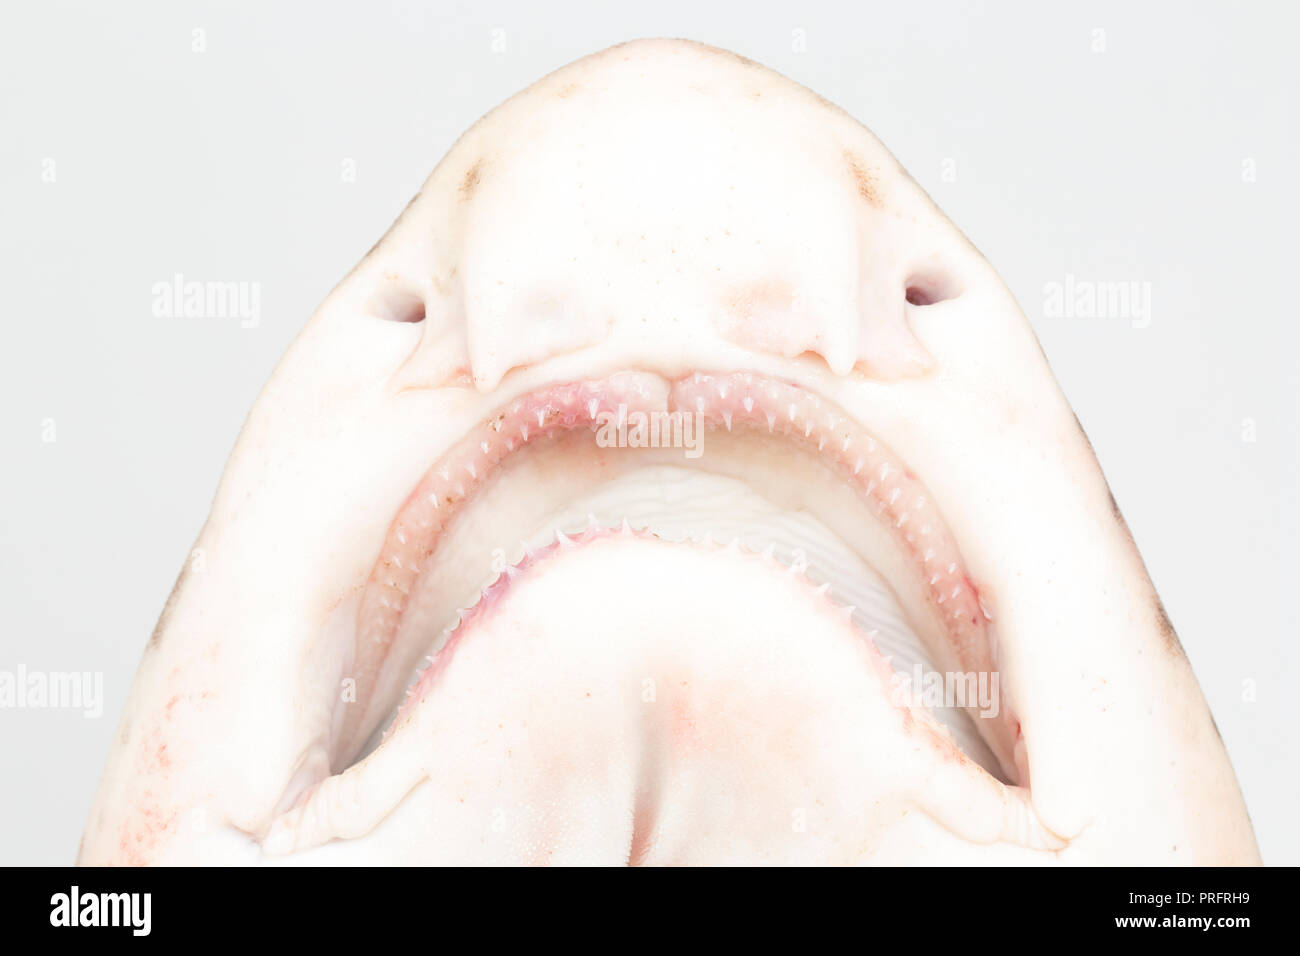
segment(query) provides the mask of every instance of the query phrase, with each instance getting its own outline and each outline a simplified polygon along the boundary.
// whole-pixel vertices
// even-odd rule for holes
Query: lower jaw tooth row
[[[829,601],[844,608],[857,629],[867,636],[898,674],[910,679],[936,671],[919,639],[905,619],[890,588],[860,558],[815,519],[805,515],[777,514],[765,521],[749,513],[729,525],[710,512],[708,500],[698,514],[679,512],[670,519],[647,520],[643,515],[631,518],[619,511],[602,509],[602,514],[568,515],[549,523],[505,552],[508,565],[498,570],[510,577],[515,565],[549,545],[568,546],[588,535],[619,529],[626,533],[646,531],[668,541],[690,541],[698,545],[743,549],[785,566],[790,573],[806,575]],[[931,711],[940,725],[947,729],[961,749],[995,775],[1000,775],[999,766],[964,711],[954,708],[936,708]],[[454,614],[433,646],[434,654],[467,611],[467,607]],[[409,677],[403,701],[420,679],[433,656],[426,656]],[[397,709],[381,725],[387,729]],[[710,513],[707,524],[698,518]]]

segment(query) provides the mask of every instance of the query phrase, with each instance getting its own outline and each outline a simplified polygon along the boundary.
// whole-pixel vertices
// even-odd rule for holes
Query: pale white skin
[[[320,306],[266,385],[233,452],[207,522],[143,660],[82,841],[82,863],[695,862],[1255,863],[1259,856],[1238,785],[1204,700],[1092,453],[1022,313],[993,270],[863,126],[784,78],[723,52],[678,41],[637,41],[572,64],[504,104],[464,135],[386,237]],[[834,401],[903,458],[933,494],[993,612],[1002,678],[1014,696],[1029,779],[1013,788],[905,732],[853,630],[812,587],[756,556],[614,534],[556,552],[515,580],[456,653],[444,682],[373,755],[347,772],[335,722],[355,636],[356,604],[399,507],[442,452],[507,400],[553,382],[602,378],[631,368],[675,380],[697,370],[754,370]],[[503,475],[449,554],[483,571],[498,536],[530,534],[539,516],[591,482],[591,464],[578,455],[559,460],[545,494],[525,475]],[[815,512],[806,477],[775,458],[756,484]],[[918,277],[952,298],[925,307],[904,303],[904,289]],[[428,315],[420,324],[386,320],[420,302]],[[465,589],[486,581],[467,570]]]

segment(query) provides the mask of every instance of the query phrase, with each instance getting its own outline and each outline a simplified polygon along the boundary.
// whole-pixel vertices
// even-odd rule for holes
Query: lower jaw
[[[1034,852],[1054,845],[1035,820],[1025,792],[999,784],[965,758],[923,712],[892,702],[889,667],[840,607],[801,575],[733,546],[666,542],[646,533],[598,528],[561,538],[503,574],[462,621],[419,682],[382,745],[347,773],[324,781],[278,821],[263,843],[265,853],[305,863],[368,859],[407,863],[816,863],[972,861],[985,854]]]
[[[940,513],[921,483],[890,451],[840,411],[793,386],[744,373],[689,378],[672,385],[632,372],[603,381],[561,385],[529,394],[477,428],[433,466],[398,514],[362,600],[356,627],[363,707],[347,710],[336,728],[336,764],[374,748],[384,713],[392,714],[418,660],[438,648],[464,607],[473,606],[486,583],[557,532],[624,521],[671,539],[736,541],[752,551],[774,546],[778,558],[831,587],[838,602],[855,605],[854,620],[900,672],[965,671],[995,673],[989,616]],[[1002,699],[998,721],[973,724],[959,708],[936,712],[967,754],[990,771],[1014,781],[1015,720]],[[609,430],[599,442],[601,424],[636,426],[638,410],[691,414],[703,430],[691,444],[675,448],[636,448],[636,432]]]

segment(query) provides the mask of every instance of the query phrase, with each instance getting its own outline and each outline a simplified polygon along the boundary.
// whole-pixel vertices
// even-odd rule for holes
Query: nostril
[[[952,279],[936,274],[927,274],[913,277],[906,284],[905,296],[907,303],[916,306],[927,306],[954,298],[959,294]]]
[[[377,317],[384,320],[402,323],[420,323],[426,318],[425,303],[419,295],[403,292],[390,292],[376,297],[372,302],[370,311]]]

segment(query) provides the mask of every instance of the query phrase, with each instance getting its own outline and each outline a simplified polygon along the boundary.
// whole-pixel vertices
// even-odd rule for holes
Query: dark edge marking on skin
[[[1166,650],[1187,659],[1185,651],[1179,639],[1161,599],[1147,570],[1147,576],[1152,588],[1154,616]],[[1127,522],[1123,515],[1112,490],[1106,482],[1106,489],[1113,518],[1118,522],[1127,537],[1131,547],[1138,553],[1138,559],[1145,571],[1145,562],[1142,558]],[[1072,412],[1076,425],[1100,470],[1100,466],[1094,448],[1076,413]]]
[[[1186,658],[1186,654],[1160,597],[1153,589],[1154,601],[1154,606],[1157,618],[1157,623],[1161,630],[1167,649]]]
[[[1160,597],[1154,586],[1154,582],[1151,582],[1154,614],[1166,650],[1186,658],[1186,654]],[[1132,547],[1137,550],[1132,533],[1120,509],[1112,491],[1107,482],[1107,492],[1113,516],[1123,529]],[[1138,553],[1138,557],[1145,570],[1145,562]],[[1077,413],[1074,418],[1078,424]],[[1149,570],[1147,576],[1150,581]]]
[[[191,559],[188,555],[165,603],[157,623],[146,646],[146,652],[157,650],[161,646],[163,634],[176,605],[180,591],[188,579],[191,568]]]

